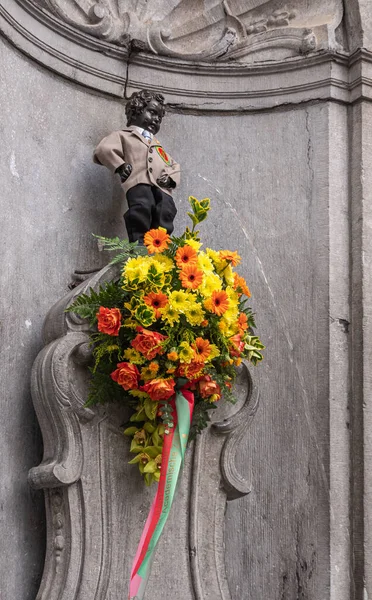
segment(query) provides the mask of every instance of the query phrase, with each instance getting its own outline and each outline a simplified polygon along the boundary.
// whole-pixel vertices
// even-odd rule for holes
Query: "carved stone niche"
[[[125,47],[133,40],[136,50],[146,50],[155,54],[181,58],[194,61],[223,61],[235,59],[245,62],[280,59],[317,50],[342,49],[336,38],[336,31],[343,19],[343,0],[261,0],[161,0],[137,0],[17,0],[32,3],[53,13],[66,23],[97,38]]]
[[[44,328],[45,346],[35,361],[32,378],[32,394],[44,441],[44,457],[42,463],[30,471],[29,478],[32,487],[44,489],[47,521],[47,551],[43,577],[37,600],[122,600],[126,598],[131,565],[155,490],[146,487],[136,470],[129,464],[129,445],[120,428],[128,417],[125,407],[116,405],[97,406],[93,409],[84,407],[89,379],[88,365],[91,359],[88,324],[73,314],[63,311],[79,295],[119,275],[117,267],[108,266],[75,289],[54,306],[46,317]],[[235,466],[235,455],[258,406],[258,393],[254,390],[247,366],[243,364],[239,371],[235,390],[238,400],[236,405],[221,404],[215,412],[212,425],[188,448],[186,460],[171,514],[159,543],[148,587],[147,598],[171,598],[175,600],[230,600],[224,562],[224,515],[226,502],[250,493],[250,482],[239,474]]]

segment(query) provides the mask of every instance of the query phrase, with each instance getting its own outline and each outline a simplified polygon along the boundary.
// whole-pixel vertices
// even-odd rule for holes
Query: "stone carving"
[[[141,0],[27,0],[50,10],[65,22],[97,38],[123,46],[130,46],[139,50],[143,49],[157,54],[183,58],[195,61],[221,61],[235,59],[246,61],[264,60],[269,49],[271,61],[276,52],[278,58],[292,54],[307,53],[316,49],[338,49],[335,33],[343,18],[343,0],[312,0],[220,0],[181,0],[148,2]]]
[[[126,408],[113,405],[91,409],[84,407],[89,377],[90,353],[88,324],[75,315],[63,311],[77,296],[91,288],[96,289],[106,281],[119,276],[118,266],[108,266],[73,290],[52,308],[45,320],[44,337],[47,344],[36,359],[33,369],[32,393],[44,440],[44,460],[29,472],[30,484],[45,491],[48,530],[46,559],[43,578],[37,600],[84,600],[88,598],[118,600],[126,597],[131,564],[154,491],[145,488],[139,475],[128,464],[128,444],[121,432],[121,426],[127,419]],[[188,450],[182,479],[173,510],[158,548],[158,557],[149,584],[149,597],[170,597],[174,600],[231,600],[224,565],[224,516],[226,501],[249,493],[251,484],[236,471],[235,455],[257,408],[259,395],[254,391],[247,366],[243,364],[240,369],[236,385],[237,405],[221,405],[214,413],[213,423]]]

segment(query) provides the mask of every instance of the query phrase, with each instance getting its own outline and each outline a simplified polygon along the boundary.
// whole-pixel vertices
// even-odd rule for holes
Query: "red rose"
[[[98,313],[96,314],[98,321],[98,330],[103,333],[113,336],[117,336],[121,325],[121,320],[122,316],[120,310],[117,308],[109,309],[101,306]]]
[[[136,327],[139,332],[135,338],[131,343],[132,347],[143,355],[148,360],[154,359],[157,354],[163,354],[163,349],[161,345],[162,342],[167,339],[167,337],[159,333],[148,330],[141,327]]]
[[[111,373],[111,378],[125,389],[125,390],[136,389],[138,388],[139,372],[136,366],[130,363],[126,362],[121,363],[117,364],[117,369]]]
[[[149,394],[150,398],[155,401],[165,400],[169,398],[174,395],[175,391],[174,392],[175,381],[172,379],[167,379],[158,378],[149,381],[144,385],[139,388]]]
[[[221,388],[209,375],[205,375],[199,382],[199,388],[200,394],[202,398],[208,398],[209,396],[217,394],[219,396],[221,396]]]

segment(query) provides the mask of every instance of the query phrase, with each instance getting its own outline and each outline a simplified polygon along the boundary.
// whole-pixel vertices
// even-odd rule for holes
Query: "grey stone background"
[[[240,251],[243,257],[241,270],[252,290],[252,305],[257,314],[257,330],[267,347],[265,362],[251,373],[262,394],[260,409],[242,447],[238,465],[242,473],[252,473],[253,493],[229,504],[226,513],[226,567],[232,599],[307,600],[361,600],[372,593],[369,578],[370,544],[364,522],[368,523],[371,490],[368,475],[368,451],[365,456],[363,432],[370,420],[368,363],[370,304],[369,245],[371,219],[369,197],[371,130],[371,107],[367,102],[353,106],[322,101],[238,114],[190,114],[181,110],[168,114],[159,136],[165,147],[183,165],[182,183],[177,193],[176,234],[186,225],[187,195],[212,198],[211,216],[201,230],[206,245]],[[1,471],[1,538],[4,551],[0,562],[1,600],[34,600],[38,589],[44,560],[45,534],[42,494],[28,489],[27,471],[41,460],[41,440],[29,392],[31,364],[42,347],[41,330],[48,309],[68,291],[74,269],[98,268],[108,259],[99,252],[91,233],[111,236],[125,233],[121,216],[125,210],[118,185],[106,170],[92,164],[92,148],[106,134],[124,124],[123,104],[119,99],[106,97],[67,81],[41,67],[1,39],[2,84],[0,88],[2,159],[0,165],[2,214],[1,335],[0,355],[2,400]],[[365,12],[365,43],[368,47],[372,14],[367,1],[358,3]],[[356,558],[351,568],[350,554],[353,547]],[[347,403],[352,389],[351,417]],[[350,6],[349,23],[357,12]]]

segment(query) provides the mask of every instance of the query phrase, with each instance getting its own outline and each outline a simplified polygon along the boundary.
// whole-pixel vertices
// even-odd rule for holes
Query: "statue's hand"
[[[119,175],[122,183],[124,183],[128,178],[131,174],[133,168],[131,164],[127,163],[123,163],[116,171]]]
[[[176,184],[171,177],[166,174],[161,175],[157,180],[157,184],[161,187],[165,188],[166,189],[172,189],[176,187]]]

